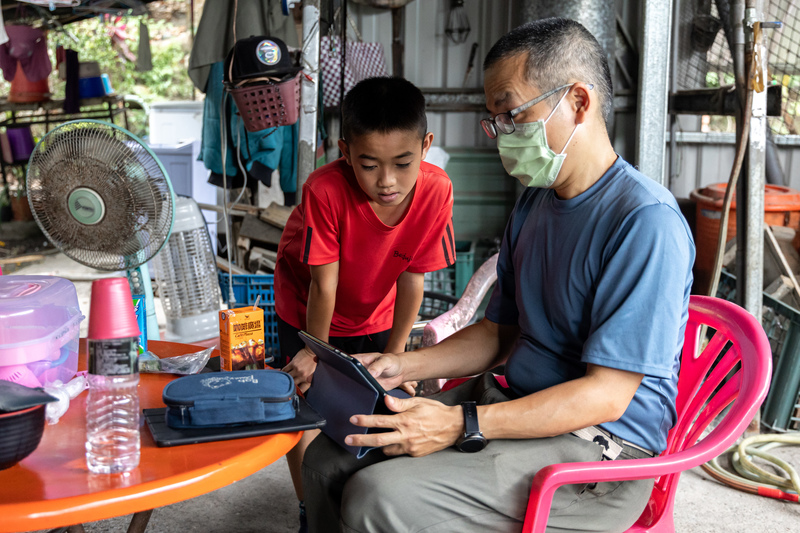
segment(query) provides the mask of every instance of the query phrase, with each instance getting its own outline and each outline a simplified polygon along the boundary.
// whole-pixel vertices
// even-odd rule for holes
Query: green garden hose
[[[715,479],[732,487],[742,491],[767,497],[798,503],[800,491],[800,476],[795,468],[787,462],[766,452],[774,448],[787,445],[800,445],[800,432],[788,432],[790,433],[757,435],[745,439],[728,449],[725,453],[732,453],[731,463],[736,473],[730,472],[719,466],[718,457],[700,466]],[[751,460],[754,455],[772,464],[784,472],[786,476],[776,475],[761,468]]]

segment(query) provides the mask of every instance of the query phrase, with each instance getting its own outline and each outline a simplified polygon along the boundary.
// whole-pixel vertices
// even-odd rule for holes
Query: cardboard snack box
[[[264,313],[263,308],[249,306],[242,308],[220,311],[219,327],[220,331],[220,338],[221,370],[225,371],[244,370],[256,370],[265,368],[265,340]]]

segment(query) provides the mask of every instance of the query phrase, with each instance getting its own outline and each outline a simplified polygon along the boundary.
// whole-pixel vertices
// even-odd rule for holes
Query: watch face
[[[480,451],[487,445],[487,441],[484,437],[480,436],[473,436],[475,435],[467,437],[458,444],[458,447],[460,451],[468,453],[472,453]]]

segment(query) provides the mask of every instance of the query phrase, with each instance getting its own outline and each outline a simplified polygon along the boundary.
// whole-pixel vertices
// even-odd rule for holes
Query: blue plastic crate
[[[265,340],[266,355],[268,359],[280,360],[279,343],[277,325],[277,316],[275,312],[274,275],[236,275],[232,275],[234,303],[232,307],[237,308],[255,304],[258,299],[258,306],[264,310]],[[229,277],[227,273],[220,272],[218,276],[223,299],[227,304],[229,300]]]

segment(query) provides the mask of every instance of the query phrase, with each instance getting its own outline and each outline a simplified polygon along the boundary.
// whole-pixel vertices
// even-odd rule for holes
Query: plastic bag
[[[58,399],[58,401],[47,404],[45,411],[45,416],[48,424],[56,424],[69,408],[70,400],[75,398],[82,392],[88,388],[88,381],[85,376],[85,373],[82,372],[66,384],[57,380],[52,385],[44,386],[44,391]]]
[[[139,360],[139,371],[143,373],[170,373],[184,375],[199,373],[204,368],[208,361],[213,348],[207,348],[199,352],[184,355],[165,358],[160,358],[150,352],[140,355]]]

